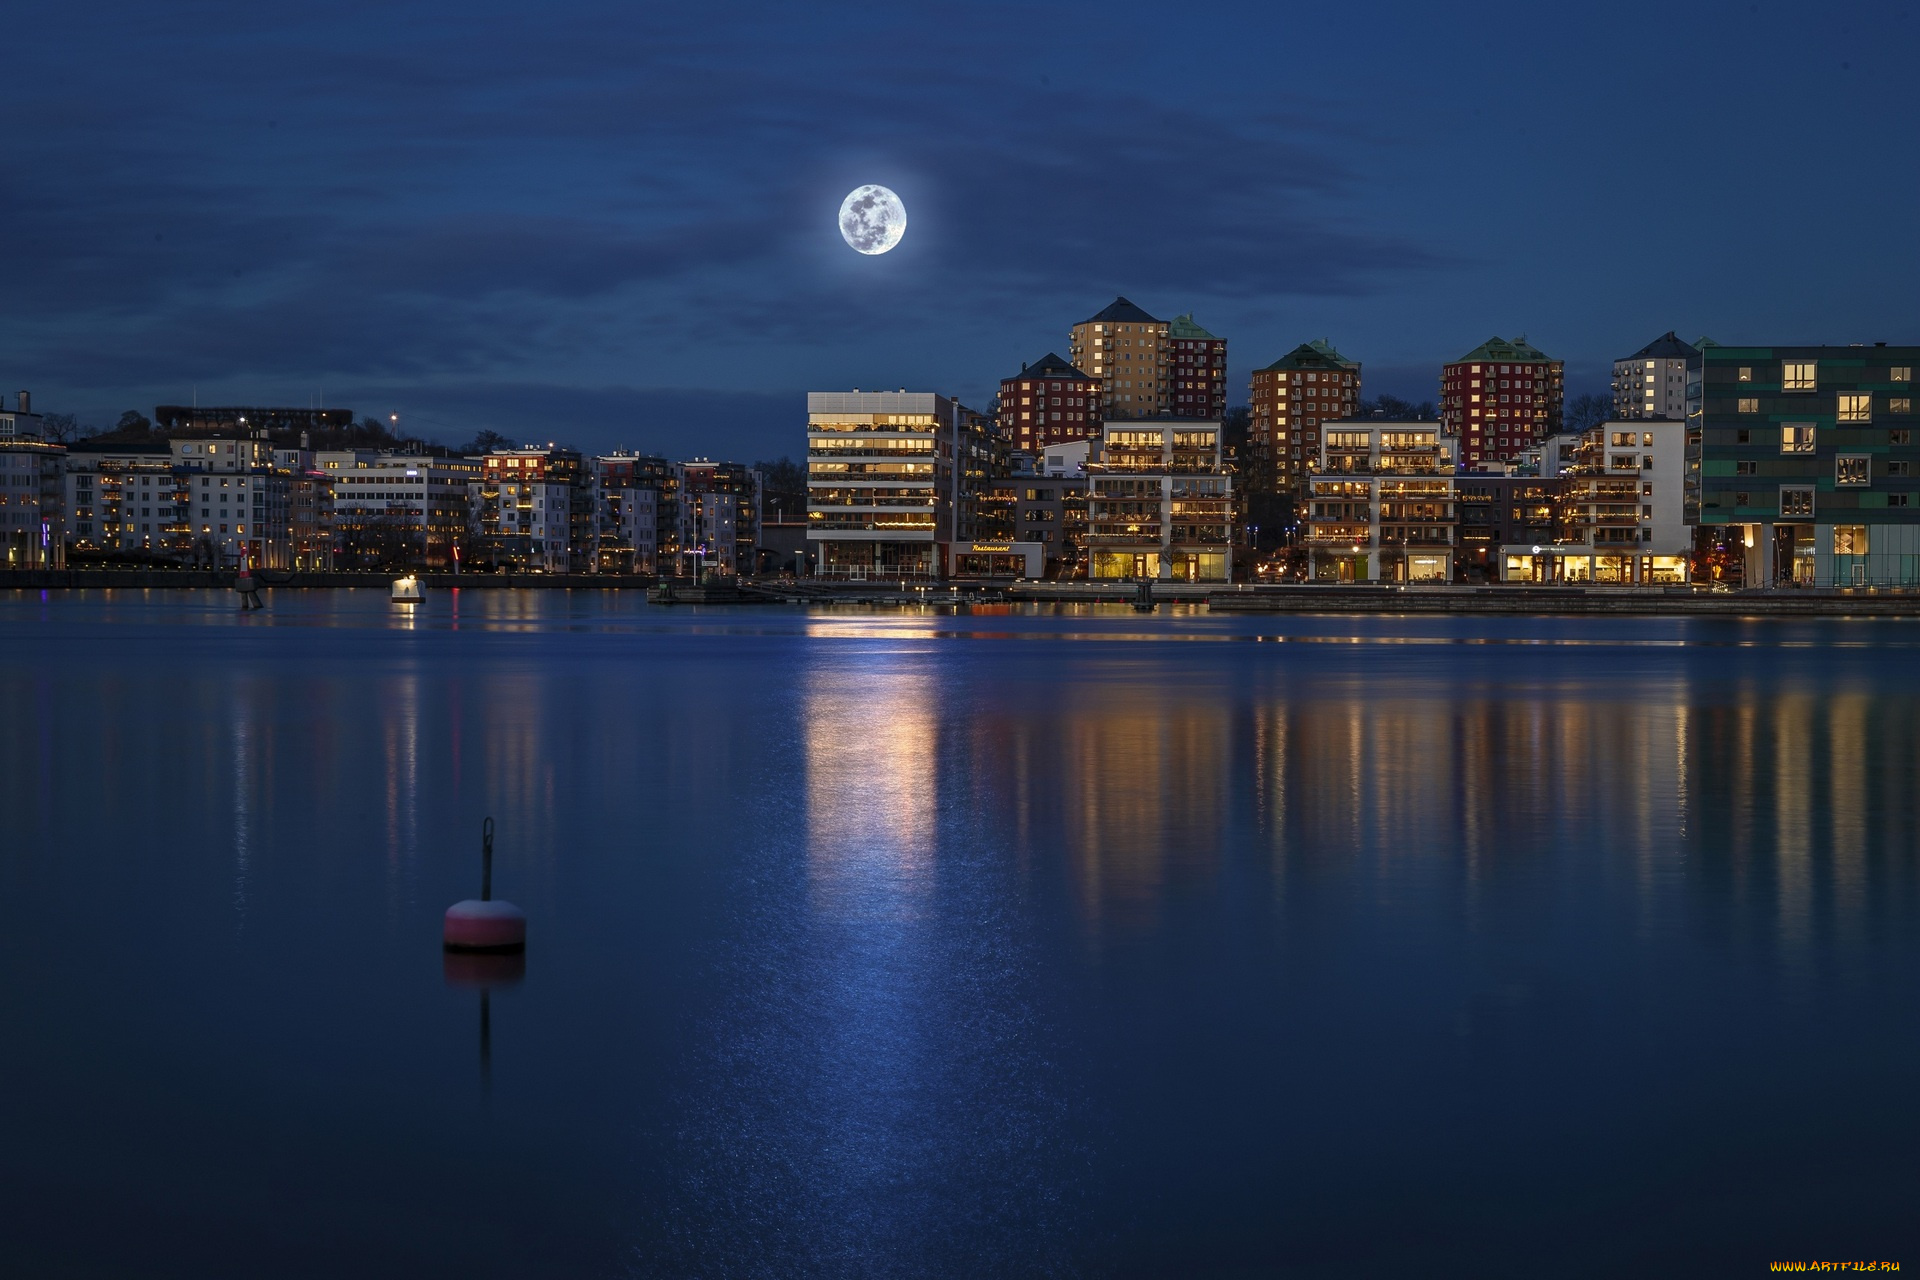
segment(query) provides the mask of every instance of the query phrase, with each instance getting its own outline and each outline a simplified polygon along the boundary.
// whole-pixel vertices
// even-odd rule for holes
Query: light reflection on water
[[[1913,798],[1920,775],[1916,626],[1635,620],[1154,617],[1091,609],[912,615],[651,609],[629,595],[466,590],[399,617],[378,593],[282,595],[243,619],[222,594],[0,599],[11,659],[0,675],[0,766],[11,833],[0,859],[0,1015],[14,1031],[1,1170],[20,1210],[0,1262],[25,1275],[59,1257],[112,1273],[151,1261],[90,1221],[209,1223],[171,1247],[192,1274],[255,1274],[269,1240],[326,1224],[311,1274],[942,1275],[1398,1272],[1441,1256],[1491,1259],[1484,1274],[1608,1274],[1655,1253],[1701,1273],[1843,1237],[1858,1256],[1895,1256],[1911,1241],[1920,900]],[[436,945],[439,910],[476,889],[479,819],[500,824],[496,887],[533,917],[525,983],[492,998],[492,1099],[477,1088],[472,1001],[445,990]]]

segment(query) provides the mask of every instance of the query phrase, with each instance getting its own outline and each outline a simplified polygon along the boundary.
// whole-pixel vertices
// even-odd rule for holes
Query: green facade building
[[[1913,373],[1920,360],[1920,346],[1703,347],[1688,363],[1687,519],[1705,529],[1734,534],[1745,584],[1793,583],[1812,586],[1920,586],[1920,445],[1915,444]]]

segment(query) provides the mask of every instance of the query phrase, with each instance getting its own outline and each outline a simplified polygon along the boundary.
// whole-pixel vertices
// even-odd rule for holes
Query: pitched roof
[[[1452,363],[1463,363],[1473,361],[1501,361],[1544,362],[1552,359],[1527,343],[1524,335],[1520,335],[1510,342],[1495,336]]]
[[[1676,332],[1670,330],[1632,355],[1621,359],[1629,360],[1650,359],[1683,359],[1697,354],[1697,347],[1677,338]]]
[[[1217,340],[1217,337],[1194,322],[1192,313],[1190,312],[1175,317],[1170,323],[1169,337],[1183,339],[1210,339]]]
[[[1123,297],[1117,297],[1115,301],[1102,311],[1082,323],[1109,322],[1134,322],[1159,323],[1158,320]]]
[[[1325,338],[1302,344],[1264,369],[1273,370],[1314,369],[1337,369],[1348,370],[1360,368],[1359,363],[1348,359],[1334,349]]]
[[[1050,352],[1046,356],[1032,364],[1024,366],[1021,372],[1004,381],[1016,378],[1063,378],[1082,379],[1092,381],[1091,377],[1054,353]]]

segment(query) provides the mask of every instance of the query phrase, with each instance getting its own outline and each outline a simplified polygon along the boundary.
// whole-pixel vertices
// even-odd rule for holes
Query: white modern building
[[[1685,519],[1686,423],[1674,419],[1611,420],[1587,432],[1577,466],[1562,481],[1559,528],[1552,544],[1501,547],[1502,579],[1510,582],[1662,585],[1688,582],[1693,532]]]
[[[39,416],[32,412],[29,392],[20,391],[16,411],[0,410],[0,564],[15,568],[59,567],[65,563],[63,515],[64,446],[45,442]]]
[[[941,570],[938,545],[952,540],[958,471],[955,461],[965,407],[947,397],[927,392],[861,392],[808,392],[808,537],[814,548],[818,576],[847,579],[935,579]]]
[[[66,539],[70,550],[149,554],[172,556],[189,553],[193,542],[189,513],[192,476],[174,464],[174,453],[164,441],[138,445],[94,445],[84,439],[69,446],[65,469]]]
[[[315,469],[331,481],[333,534],[339,567],[369,567],[399,565],[450,568],[455,560],[454,549],[468,541],[470,507],[469,485],[480,476],[480,465],[466,458],[425,455],[366,454],[358,451],[324,451],[315,455]]]
[[[1088,577],[1096,579],[1150,579],[1224,583],[1231,580],[1231,480],[1223,464],[1220,422],[1216,420],[1157,418],[1108,421],[1102,425],[1098,463],[1088,463],[1087,519]]]
[[[1317,469],[1310,479],[1307,544],[1312,578],[1320,581],[1446,583],[1454,576],[1457,490],[1455,476],[1456,438],[1443,434],[1440,423],[1354,419],[1323,422]]]

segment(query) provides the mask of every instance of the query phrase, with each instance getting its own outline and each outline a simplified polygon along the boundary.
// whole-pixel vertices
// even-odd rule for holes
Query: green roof
[[[1463,363],[1475,361],[1500,361],[1543,362],[1550,361],[1549,357],[1527,343],[1524,334],[1510,342],[1495,336],[1452,363]]]
[[[1216,339],[1216,336],[1194,322],[1191,312],[1176,316],[1170,323],[1169,337],[1179,339]]]
[[[1358,363],[1348,359],[1335,350],[1325,338],[1301,345],[1265,368],[1269,370],[1322,369],[1330,368],[1348,370],[1360,368]]]

